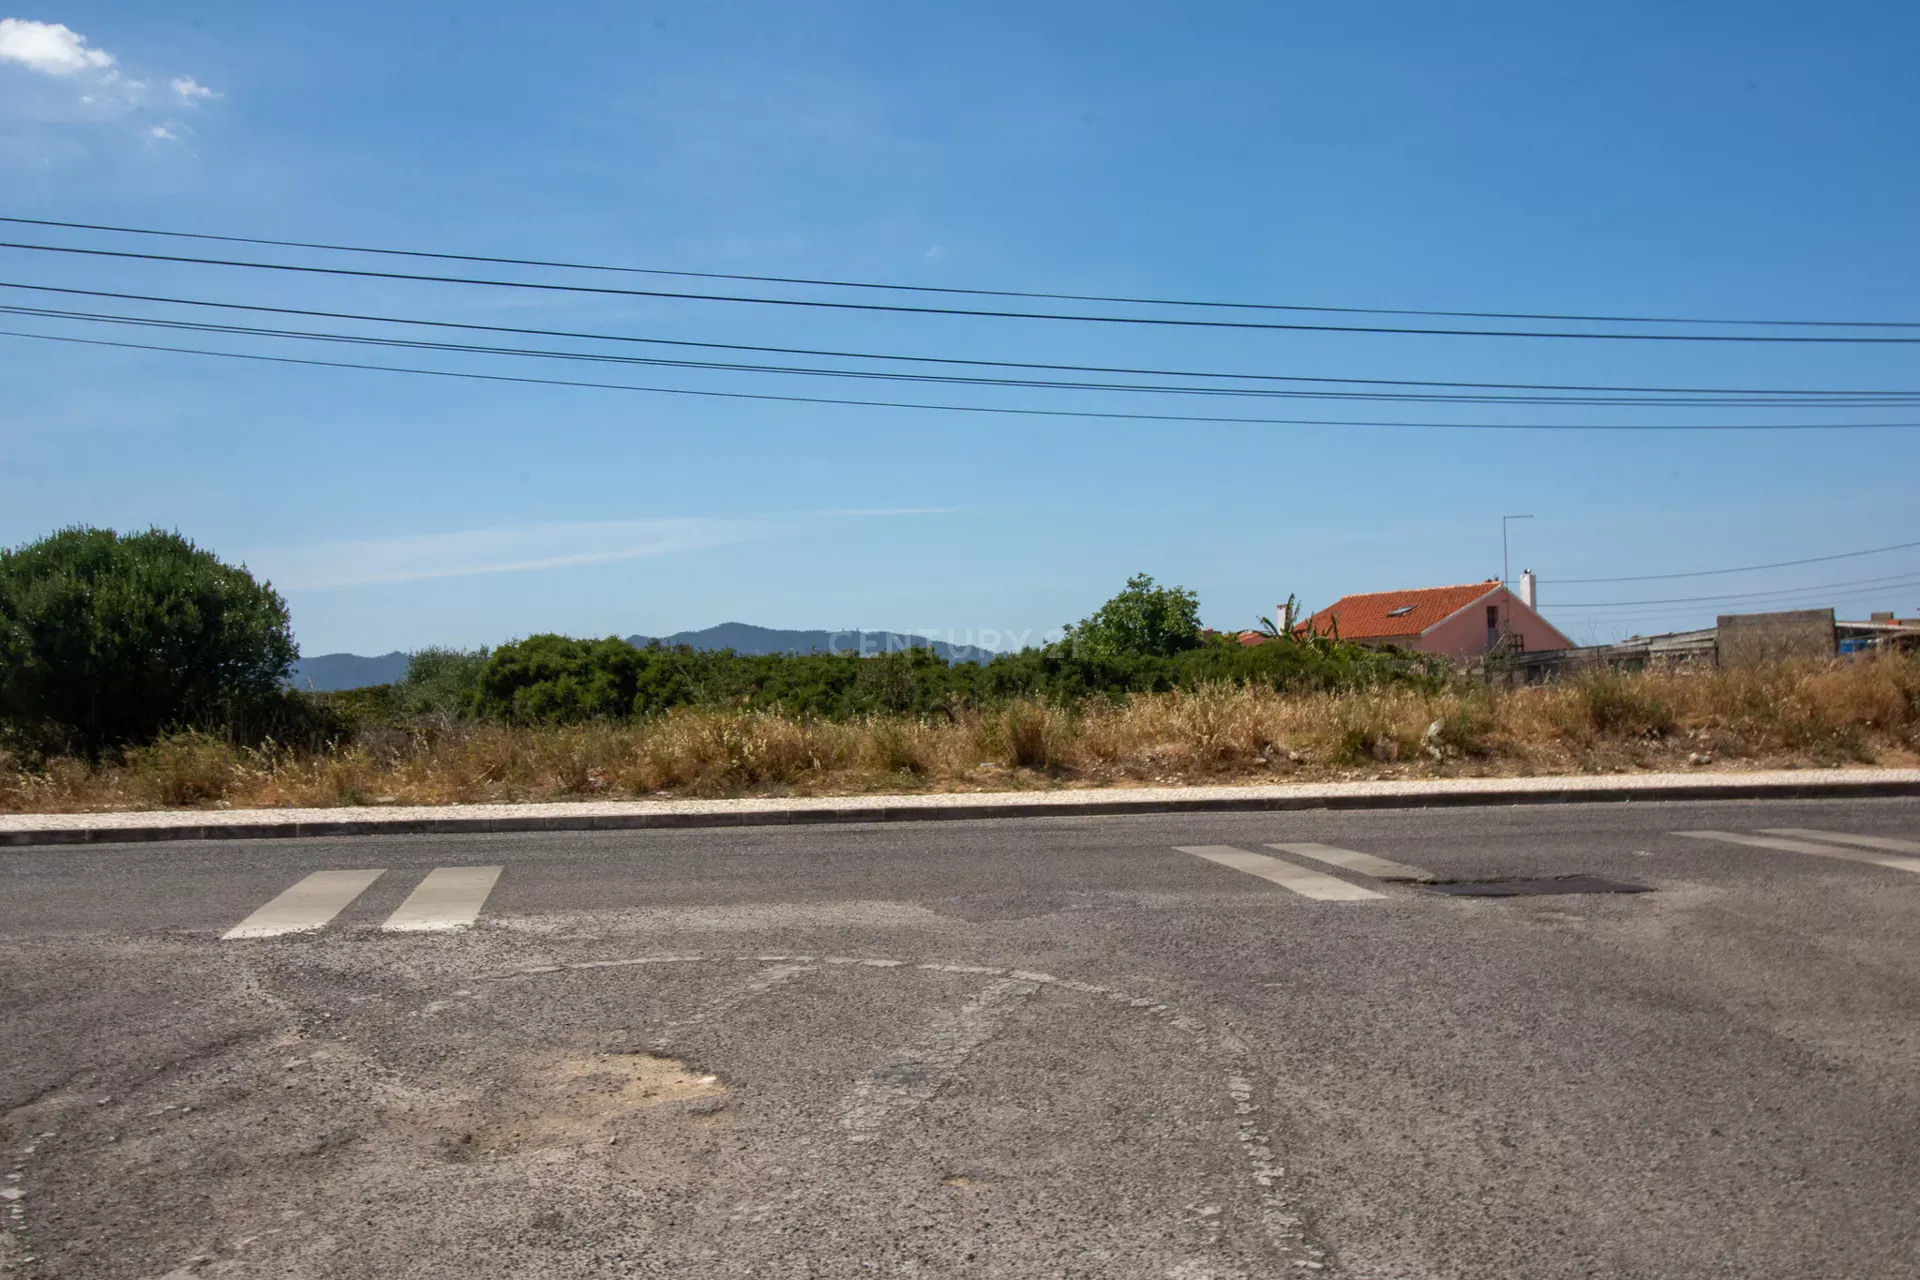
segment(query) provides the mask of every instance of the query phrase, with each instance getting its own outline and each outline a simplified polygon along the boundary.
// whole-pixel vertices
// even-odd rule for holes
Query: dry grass
[[[59,758],[32,770],[0,751],[0,811],[367,805],[682,795],[804,794],[1180,783],[1612,771],[1688,767],[1709,756],[1714,768],[1920,763],[1920,659],[1909,657],[1743,671],[1598,676],[1545,688],[1502,690],[1467,687],[1437,693],[1395,688],[1340,694],[1295,695],[1224,685],[1068,710],[1031,702],[930,720],[804,721],[764,712],[686,709],[649,722],[536,729],[434,720],[366,733],[323,754],[237,748],[205,735],[179,735],[99,765]]]

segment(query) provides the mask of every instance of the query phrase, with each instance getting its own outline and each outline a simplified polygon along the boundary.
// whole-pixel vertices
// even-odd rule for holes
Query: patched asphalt
[[[1901,1277],[1920,1265],[1920,872],[1676,833],[1788,829],[1920,842],[1920,800],[1881,799],[1065,818],[871,825],[30,847],[0,853],[0,1270],[31,1277],[918,1276],[1252,1277]],[[1591,876],[1652,890],[1475,899],[1372,875],[1273,845],[1329,846],[1454,882]],[[379,870],[364,889],[293,894],[292,933],[223,941],[225,934],[318,873]],[[1241,850],[1241,868],[1181,850]],[[1314,897],[1331,881],[1370,896]]]

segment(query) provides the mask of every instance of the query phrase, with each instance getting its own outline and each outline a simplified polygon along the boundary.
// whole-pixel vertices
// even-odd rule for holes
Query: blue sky
[[[68,221],[693,270],[1065,292],[1382,307],[1760,318],[1920,319],[1920,101],[1910,78],[1920,11],[1903,4],[769,4],[181,6],[35,1],[0,36],[0,214]],[[492,643],[537,631],[658,634],[724,622],[933,631],[1005,644],[1084,615],[1139,570],[1198,590],[1210,624],[1243,627],[1293,591],[1311,608],[1346,592],[1468,581],[1501,573],[1500,515],[1514,513],[1512,567],[1539,571],[1546,615],[1581,640],[1709,623],[1716,611],[1801,604],[1920,612],[1920,586],[1824,587],[1920,574],[1920,550],[1742,575],[1591,586],[1558,580],[1722,568],[1914,541],[1920,431],[1661,433],[1143,423],[750,402],[319,369],[0,338],[0,542],[15,544],[69,523],[176,527],[283,588],[306,653]],[[705,341],[1030,361],[1391,379],[1844,389],[1920,389],[1920,347],[1631,343],[1175,329],[825,311],[342,279],[0,250],[0,281],[260,304]],[[1920,421],[1920,410],[1534,406],[1227,400],[902,385],[326,347],[0,316],[9,330],[663,386],[1030,407],[1492,423]],[[179,253],[184,244],[3,225],[1,239]],[[0,291],[0,302],[162,315],[166,307]],[[324,255],[227,246],[225,256],[319,263]]]

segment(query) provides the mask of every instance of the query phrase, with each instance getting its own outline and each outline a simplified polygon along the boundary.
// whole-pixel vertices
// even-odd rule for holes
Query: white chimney
[[[1537,580],[1531,569],[1523,570],[1520,581],[1520,598],[1522,603],[1530,609],[1536,609]]]

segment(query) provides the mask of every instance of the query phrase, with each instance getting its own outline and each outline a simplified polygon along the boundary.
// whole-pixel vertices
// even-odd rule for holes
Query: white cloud
[[[62,24],[9,18],[0,20],[0,61],[17,62],[35,71],[50,75],[64,76],[90,70],[105,70],[115,65],[115,58],[103,50],[89,47],[85,37]]]
[[[223,96],[189,75],[155,76],[147,68],[126,66],[112,54],[89,43],[86,37],[64,25],[5,17],[0,23],[0,115],[32,125],[58,127],[118,126],[143,142],[180,142],[192,133],[177,119],[166,118],[184,108],[199,108]],[[33,74],[14,74],[7,69],[9,63]]]
[[[217,98],[223,95],[199,83],[191,76],[181,76],[170,80],[169,85],[176,98],[185,103],[191,103],[201,100]]]

